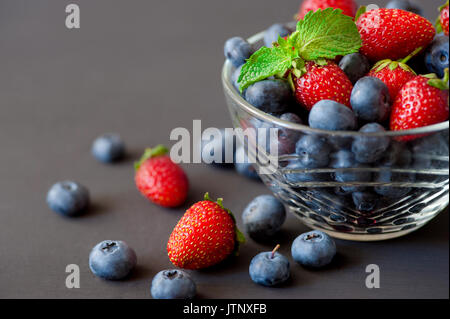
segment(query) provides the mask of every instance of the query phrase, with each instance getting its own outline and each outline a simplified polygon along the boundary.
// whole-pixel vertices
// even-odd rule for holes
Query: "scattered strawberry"
[[[377,77],[386,84],[389,90],[391,101],[394,101],[398,93],[403,86],[405,84],[417,75],[406,63],[417,53],[422,49],[418,48],[417,50],[404,59],[397,61],[393,61],[389,59],[383,60],[376,63],[372,69],[368,74],[368,76]]]
[[[335,101],[350,107],[350,100],[351,92],[353,87],[350,81],[344,72],[332,61],[327,61],[325,65],[320,65],[309,60],[305,65],[304,74],[293,79],[295,91],[295,97],[298,103],[309,110],[318,102],[325,99]]]
[[[436,26],[438,30],[438,32],[443,31],[445,35],[449,36],[449,1],[446,2],[446,3],[439,8],[440,14],[437,20]]]
[[[449,116],[449,109],[448,100],[449,96],[448,87],[449,73],[448,68],[445,71],[444,79],[438,79],[434,74],[423,76],[417,76],[404,85],[400,91],[394,103],[392,110],[390,124],[390,129],[395,131],[411,129],[430,125],[446,121]],[[409,140],[415,138],[412,136],[406,136],[401,140]]]
[[[361,14],[357,20],[357,26],[363,42],[361,49],[361,53],[365,55],[372,61],[377,61],[385,59],[396,60],[407,56],[419,47],[425,48],[430,44],[435,35],[435,30],[431,22],[417,14],[397,9],[388,9],[382,8],[380,9],[371,10]]]
[[[245,241],[241,232],[237,229],[234,217],[230,211],[223,207],[221,198],[214,202],[209,199],[207,192],[204,200],[193,205],[188,209],[175,227],[169,239],[167,246],[168,255],[171,262],[177,267],[188,269],[199,269],[208,267],[216,264],[222,261],[238,248],[238,244]]]
[[[184,203],[187,197],[188,189],[188,179],[181,167],[174,163],[167,154],[167,150],[163,145],[159,145],[153,149],[147,148],[140,161],[135,164],[135,182],[138,189],[143,195],[153,202],[164,207],[177,207]]]
[[[303,19],[306,14],[310,11],[315,11],[319,9],[324,9],[330,7],[337,9],[341,9],[345,15],[349,16],[354,17],[357,9],[357,5],[354,0],[304,0],[301,5],[297,17],[298,21],[299,20]]]

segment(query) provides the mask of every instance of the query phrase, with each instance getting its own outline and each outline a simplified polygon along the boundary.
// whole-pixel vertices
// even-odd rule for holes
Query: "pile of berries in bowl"
[[[322,7],[299,13],[297,24],[277,24],[247,40],[235,36],[225,43],[225,61],[222,77],[226,100],[234,127],[244,130],[239,137],[261,178],[276,196],[307,225],[339,238],[364,241],[388,239],[401,236],[418,229],[438,214],[449,203],[448,94],[448,20],[440,21],[439,28],[418,14],[400,9],[389,8],[344,10]],[[304,1],[310,5],[318,1]]]

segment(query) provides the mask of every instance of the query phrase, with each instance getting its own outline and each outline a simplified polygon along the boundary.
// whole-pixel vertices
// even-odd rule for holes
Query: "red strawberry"
[[[444,5],[439,8],[440,12],[439,21],[441,27],[445,35],[449,36],[449,1],[447,1]]]
[[[297,18],[299,20],[303,19],[306,14],[310,11],[315,11],[319,9],[324,9],[330,7],[337,9],[341,9],[343,12],[343,14],[354,17],[357,9],[357,5],[354,0],[305,0],[301,4]]]
[[[230,211],[224,208],[222,204],[222,199],[218,199],[217,202],[212,202],[209,197],[207,192],[203,201],[198,202],[190,207],[176,225],[169,239],[167,246],[168,255],[171,262],[177,267],[188,269],[199,269],[208,267],[216,264],[222,261],[226,258],[237,248],[238,244],[244,242],[242,233],[237,229],[234,218]]]
[[[387,9],[383,8],[368,11],[362,14],[357,21],[357,26],[362,38],[363,44],[360,51],[372,61],[377,61],[385,59],[389,59],[396,60],[401,58],[407,56],[419,47],[425,48],[430,44],[435,35],[435,30],[431,22],[417,14],[397,9]]]
[[[372,69],[368,74],[368,76],[377,77],[386,84],[389,90],[391,101],[394,101],[398,93],[403,86],[405,84],[417,75],[406,63],[417,53],[422,49],[420,48],[404,59],[399,61],[393,61],[389,59],[383,60],[376,63]]]
[[[163,145],[159,145],[153,149],[147,148],[140,161],[135,164],[135,182],[138,189],[143,195],[153,202],[164,207],[177,207],[184,203],[187,197],[188,189],[188,179],[181,167],[174,163],[167,154],[167,150]]]
[[[350,96],[353,88],[352,84],[344,72],[332,61],[327,61],[326,65],[320,65],[311,61],[307,61],[303,72],[305,73],[299,77],[294,79],[295,97],[298,103],[309,110],[318,102],[325,99],[333,100],[350,107]]]
[[[434,74],[425,76],[417,76],[404,85],[400,91],[394,103],[392,110],[390,124],[390,129],[395,131],[411,129],[430,125],[446,121],[449,116],[449,109],[448,100],[449,96],[448,87],[449,74],[447,68],[445,72],[445,76],[443,80],[438,79]],[[412,136],[405,136],[402,140],[409,140],[415,138]]]

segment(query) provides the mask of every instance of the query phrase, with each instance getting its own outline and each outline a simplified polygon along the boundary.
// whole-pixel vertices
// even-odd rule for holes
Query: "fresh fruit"
[[[328,164],[329,160],[329,154],[331,149],[326,140],[321,137],[317,135],[305,135],[300,138],[296,144],[296,154],[299,156],[298,161],[306,168],[317,168],[324,167]]]
[[[391,0],[386,6],[386,8],[391,9],[400,9],[406,11],[412,12],[416,14],[421,15],[423,14],[422,8],[415,2],[410,0]]]
[[[405,84],[417,75],[406,63],[420,51],[422,50],[419,48],[412,53],[407,57],[401,60],[397,61],[393,61],[389,59],[383,60],[376,63],[372,69],[368,74],[368,76],[375,77],[379,79],[386,84],[389,90],[390,101],[394,102],[398,93],[403,86]]]
[[[426,50],[424,59],[427,70],[431,73],[435,73],[438,77],[442,78],[444,75],[444,70],[449,67],[449,37],[442,34],[438,34],[433,41],[430,46]]]
[[[89,205],[90,201],[89,191],[82,185],[76,182],[72,181],[63,181],[54,184],[50,189],[47,194],[46,200],[49,207],[54,211],[63,215],[72,217],[77,216],[85,212]]]
[[[269,287],[278,285],[284,282],[289,278],[290,274],[290,265],[288,260],[285,256],[275,251],[279,248],[278,244],[272,252],[264,252],[260,253],[254,257],[251,261],[249,268],[249,273],[252,280],[256,283],[265,286]]]
[[[277,42],[279,37],[284,37],[288,36],[291,32],[285,25],[278,23],[276,23],[267,29],[264,34],[264,45],[268,47],[271,47],[274,42]]]
[[[262,111],[269,113],[280,113],[285,111],[292,101],[292,93],[288,83],[286,81],[277,79],[278,80],[265,80],[257,82],[248,87],[245,94],[246,101]]]
[[[318,102],[322,100],[332,100],[350,107],[350,97],[353,86],[345,74],[334,62],[328,61],[325,66],[312,62],[307,62],[305,68],[306,72],[300,77],[294,78],[295,96],[297,102],[309,111]]]
[[[392,172],[388,166],[380,172],[375,174],[374,182],[379,183],[385,183],[386,185],[375,186],[374,189],[377,194],[384,196],[388,198],[401,198],[407,195],[411,191],[411,187],[406,185],[398,186],[393,186],[389,184],[396,183],[412,183],[415,181],[415,177],[414,173]]]
[[[294,241],[291,248],[291,253],[294,260],[304,266],[318,268],[328,265],[332,260],[336,253],[336,246],[334,241],[326,234],[320,231],[315,230],[299,235]]]
[[[310,11],[315,11],[319,9],[325,9],[329,7],[337,9],[341,9],[346,16],[354,17],[357,9],[357,3],[353,0],[304,0],[301,5],[297,18],[299,20],[303,19],[306,14]]]
[[[254,50],[250,44],[245,40],[240,37],[232,37],[225,42],[224,49],[224,54],[227,59],[236,67],[243,65],[249,57],[253,54]]]
[[[252,200],[243,211],[242,217],[245,229],[249,236],[256,240],[266,240],[272,238],[280,229],[286,218],[286,214],[285,209],[282,203],[272,195],[260,195]]]
[[[357,125],[356,117],[354,113],[351,109],[344,105],[334,101],[330,100],[321,100],[313,106],[309,114],[308,122],[310,127],[318,129],[335,131],[342,130],[352,130],[356,129]]]
[[[95,276],[108,280],[119,280],[124,278],[129,275],[129,274],[137,264],[136,252],[123,241],[106,240],[97,244],[91,251],[89,258],[89,267]]]
[[[388,118],[391,106],[391,102],[389,90],[385,83],[384,83],[378,78],[370,76],[366,76],[357,81],[352,91],[350,100],[352,108],[357,117],[364,122],[382,122]]]
[[[150,148],[146,149],[139,162],[135,163],[135,182],[138,189],[142,194],[151,201],[163,207],[177,207],[184,203],[187,197],[189,184],[187,177],[182,168],[173,162],[167,154],[167,150],[163,145],[159,145],[154,148]]]
[[[244,241],[242,233],[237,229],[234,217],[230,211],[223,207],[221,198],[214,202],[210,200],[207,193],[204,200],[196,203],[190,207],[176,225],[169,239],[167,246],[168,255],[171,262],[177,267],[188,269],[199,269],[208,267],[216,264],[222,261],[235,251],[238,245]]]
[[[151,294],[154,299],[191,299],[195,297],[196,293],[196,285],[195,283],[189,274],[181,270],[174,269],[160,271],[156,274],[152,281],[151,288]]]
[[[238,146],[236,150],[234,163],[236,171],[241,175],[242,175],[251,179],[258,180],[260,179],[258,174],[253,163],[251,163],[247,155],[244,147],[242,146]]]
[[[339,61],[339,66],[344,72],[353,85],[361,78],[369,72],[370,68],[370,63],[367,58],[363,55],[359,53],[353,53],[345,56]]]
[[[436,22],[436,27],[438,32],[442,32],[443,31],[445,35],[449,36],[449,2],[448,0],[445,4],[440,7],[439,8],[440,14]]]
[[[354,154],[350,151],[345,150],[341,150],[331,154],[330,167],[335,168],[336,170],[333,175],[335,180],[340,183],[347,183],[356,182],[363,183],[370,182],[372,178],[371,172],[367,170],[341,170],[346,169],[365,168],[365,166],[357,161],[356,160]],[[343,185],[339,187],[340,191],[344,194],[348,194],[357,191],[362,191],[366,187],[360,186]]]
[[[417,169],[448,169],[448,162],[444,159],[448,157],[449,151],[449,146],[448,129],[439,133],[435,133],[412,141],[411,150],[414,155],[413,166]]]
[[[299,131],[287,128],[279,127],[275,127],[278,128],[278,138],[274,140],[270,139],[271,144],[272,143],[271,147],[274,147],[273,142],[276,148],[271,148],[277,150],[279,155],[291,154],[295,152],[295,146],[298,139],[300,135]],[[293,113],[287,113],[281,114],[280,119],[282,120],[297,124],[302,124],[301,118],[297,115]]]
[[[209,140],[200,139],[200,149],[202,157],[202,161],[208,164],[211,164],[217,167],[228,168],[233,167],[235,148],[236,149],[235,137],[232,132],[224,129],[220,129],[220,135],[211,135]],[[215,151],[219,151],[216,156]]]
[[[448,100],[449,96],[448,87],[448,82],[449,76],[448,69],[446,69],[444,79],[440,80],[433,74],[425,76],[417,76],[404,85],[397,97],[392,108],[390,124],[390,129],[394,131],[411,129],[430,125],[442,122],[447,120],[449,116],[449,109]],[[401,140],[408,140],[418,136],[404,136]]]
[[[125,152],[125,148],[124,144],[122,140],[118,134],[111,133],[107,133],[97,138],[93,143],[91,151],[94,157],[98,160],[105,163],[110,163],[118,160],[123,157]]]
[[[379,196],[373,193],[367,192],[355,192],[353,193],[352,194],[352,198],[355,206],[358,211],[369,212],[373,210],[376,206],[378,201],[379,201]]]
[[[396,9],[388,9],[382,8],[368,11],[360,15],[356,23],[363,42],[360,52],[366,56],[372,61],[379,61],[385,59],[397,60],[409,55],[416,49],[420,47],[424,48],[428,46],[431,42],[435,34],[435,30],[432,24],[424,18],[414,13]]]
[[[301,187],[299,184],[306,182],[315,182],[324,180],[326,178],[322,174],[318,173],[314,173],[306,172],[308,168],[304,166],[304,164],[296,159],[294,159],[289,161],[288,165],[285,168],[286,172],[284,176],[287,182],[292,184],[298,184],[294,186],[295,187]]]
[[[390,144],[390,138],[387,136],[380,136],[360,135],[355,137],[352,146],[352,151],[355,156],[356,160],[361,163],[373,163],[380,159],[384,154],[388,148]],[[362,127],[359,131],[361,133],[385,133],[385,130],[383,126],[377,123],[368,123]]]
[[[411,152],[405,143],[400,142],[395,140],[391,140],[389,148],[384,153],[382,157],[377,164],[378,166],[391,167],[398,167],[400,168],[409,166],[412,160],[412,156]],[[420,152],[415,152],[416,154],[420,154]]]

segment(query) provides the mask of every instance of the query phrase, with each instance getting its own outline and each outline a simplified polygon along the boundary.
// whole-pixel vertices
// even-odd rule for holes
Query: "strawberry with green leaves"
[[[163,145],[159,145],[154,148],[147,148],[139,162],[135,163],[135,182],[138,189],[142,194],[151,201],[163,207],[176,207],[182,205],[185,201],[187,197],[189,185],[187,176],[181,167],[174,163],[167,154],[167,150]]]
[[[397,60],[410,54],[419,47],[425,48],[430,44],[434,37],[436,32],[431,22],[417,14],[399,9],[385,9],[387,8],[376,9],[365,12],[365,7],[361,7],[356,16],[358,30],[361,35],[363,43],[360,52],[372,61],[379,61],[385,59]]]
[[[303,20],[298,21],[296,31],[286,38],[279,38],[277,44],[271,48],[263,47],[253,54],[243,66],[238,80],[239,88],[241,92],[254,83],[272,76],[283,78],[287,77],[295,94],[296,100],[305,108],[309,110],[317,102],[323,99],[330,99],[348,105],[352,87],[351,83],[345,74],[332,60],[339,56],[357,52],[361,46],[361,39],[355,24],[351,17],[344,15],[340,9],[330,8],[307,13]]]
[[[319,9],[333,8],[337,9],[341,9],[346,16],[354,17],[357,9],[357,3],[353,0],[304,0],[301,5],[297,17],[299,20],[303,19],[308,12],[312,11],[316,11]]]
[[[392,108],[390,123],[390,129],[394,131],[412,129],[435,124],[446,121],[449,116],[449,89],[448,85],[449,77],[449,70],[446,68],[444,79],[439,79],[433,74],[422,76],[417,76],[405,84],[398,94],[396,99]],[[403,140],[413,139],[413,136],[405,136]]]
[[[236,226],[235,220],[231,212],[223,206],[221,198],[215,202],[211,201],[207,192],[203,201],[198,202],[190,207],[176,225],[169,239],[167,246],[168,255],[171,262],[177,267],[188,269],[200,269],[209,267],[222,261],[238,249],[239,244],[245,242],[245,238]]]
[[[417,75],[412,68],[409,67],[406,63],[419,52],[422,50],[420,47],[407,57],[401,60],[397,61],[393,61],[389,59],[382,60],[376,63],[372,69],[367,75],[378,78],[385,83],[389,90],[391,101],[394,101],[398,93],[403,86],[405,84]]]
[[[445,4],[440,7],[439,8],[440,14],[436,22],[436,29],[438,33],[443,32],[444,32],[445,35],[449,36],[449,2],[448,0]]]

